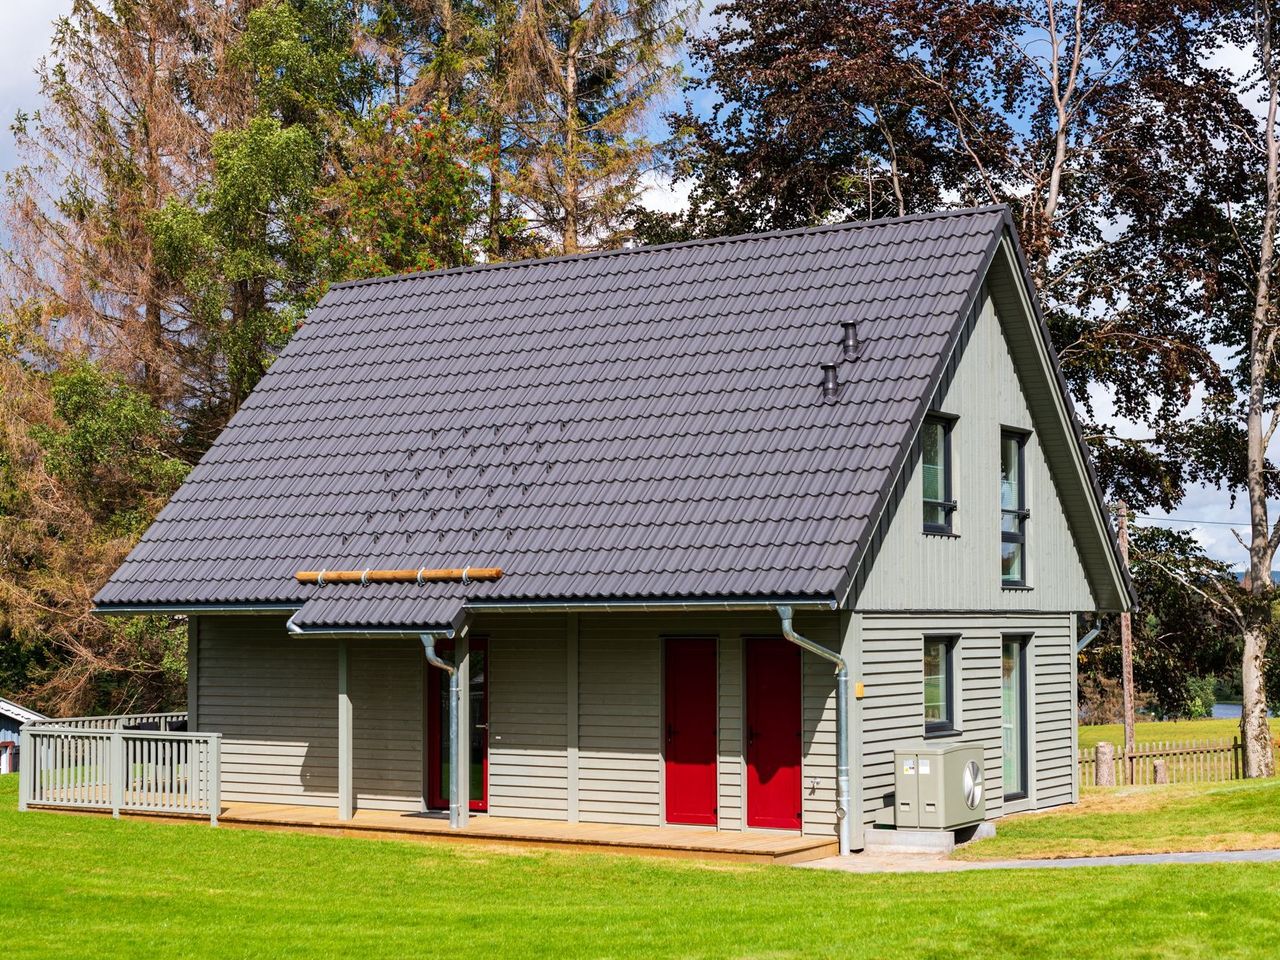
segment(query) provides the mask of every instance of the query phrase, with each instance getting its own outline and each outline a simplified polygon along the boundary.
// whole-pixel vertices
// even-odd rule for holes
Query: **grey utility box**
[[[962,743],[932,744],[921,742],[901,746],[895,752],[895,826],[900,829],[927,829],[952,830],[982,822],[985,818],[983,746]]]

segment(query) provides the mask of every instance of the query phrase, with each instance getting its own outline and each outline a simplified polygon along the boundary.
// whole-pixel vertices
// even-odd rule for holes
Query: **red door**
[[[668,638],[665,643],[665,764],[666,820],[671,823],[713,825],[717,824],[717,750],[716,641],[711,638]]]
[[[434,809],[447,809],[449,805],[449,734],[448,673],[423,661],[426,674],[426,718],[425,729],[427,780],[427,804]],[[470,758],[469,809],[478,812],[487,811],[488,763],[487,759],[488,727],[487,639],[473,637],[470,642]],[[453,649],[452,641],[443,641],[436,647],[446,659],[452,659]]]
[[[759,638],[746,641],[746,701],[747,823],[749,827],[801,829],[801,757],[802,753],[801,650],[782,638]]]

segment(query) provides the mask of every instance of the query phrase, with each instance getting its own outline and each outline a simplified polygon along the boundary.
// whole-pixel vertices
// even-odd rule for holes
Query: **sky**
[[[10,169],[15,161],[12,136],[7,128],[18,110],[30,111],[38,107],[38,92],[34,73],[38,60],[47,48],[54,19],[68,11],[72,0],[2,0],[0,6],[0,171]],[[1229,495],[1222,491],[1197,487],[1188,491],[1187,497],[1172,516],[1189,522],[1173,519],[1160,521],[1177,529],[1192,531],[1213,557],[1239,564],[1244,560],[1244,551],[1232,535],[1233,526],[1243,534],[1247,533],[1247,507],[1242,501],[1231,507]],[[657,209],[678,209],[684,198],[683,192],[656,178],[650,178],[645,202]],[[1234,65],[1245,59],[1239,51],[1225,51],[1222,62]],[[1094,399],[1100,413],[1105,413],[1110,407],[1104,394],[1095,394]],[[1121,423],[1121,431],[1134,429]]]

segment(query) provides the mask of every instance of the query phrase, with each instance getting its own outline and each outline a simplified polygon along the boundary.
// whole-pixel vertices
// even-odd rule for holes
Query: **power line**
[[[1137,519],[1155,522],[1164,522],[1181,523],[1195,525],[1203,524],[1233,527],[1247,527],[1251,525],[1248,520],[1238,522],[1215,520],[1172,517],[1158,517],[1139,515]]]

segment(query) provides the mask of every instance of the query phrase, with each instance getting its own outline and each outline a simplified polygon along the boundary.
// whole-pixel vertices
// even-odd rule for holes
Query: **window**
[[[953,659],[954,639],[925,638],[923,652],[924,680],[924,715],[926,736],[953,732],[955,728]]]
[[[1027,795],[1027,715],[1025,667],[1027,645],[1025,639],[1005,639],[1002,648],[1002,718],[1003,740],[1003,774],[1004,794],[1006,799],[1019,799]]]
[[[951,465],[951,420],[932,416],[925,420],[922,430],[923,526],[925,532],[948,534],[952,532],[952,514],[957,507],[952,498]]]
[[[1026,535],[1026,522],[1029,514],[1026,508],[1025,456],[1026,433],[1004,431],[1001,436],[1000,498],[1001,512],[1001,573],[1003,586],[1024,586],[1026,582],[1025,557]]]

